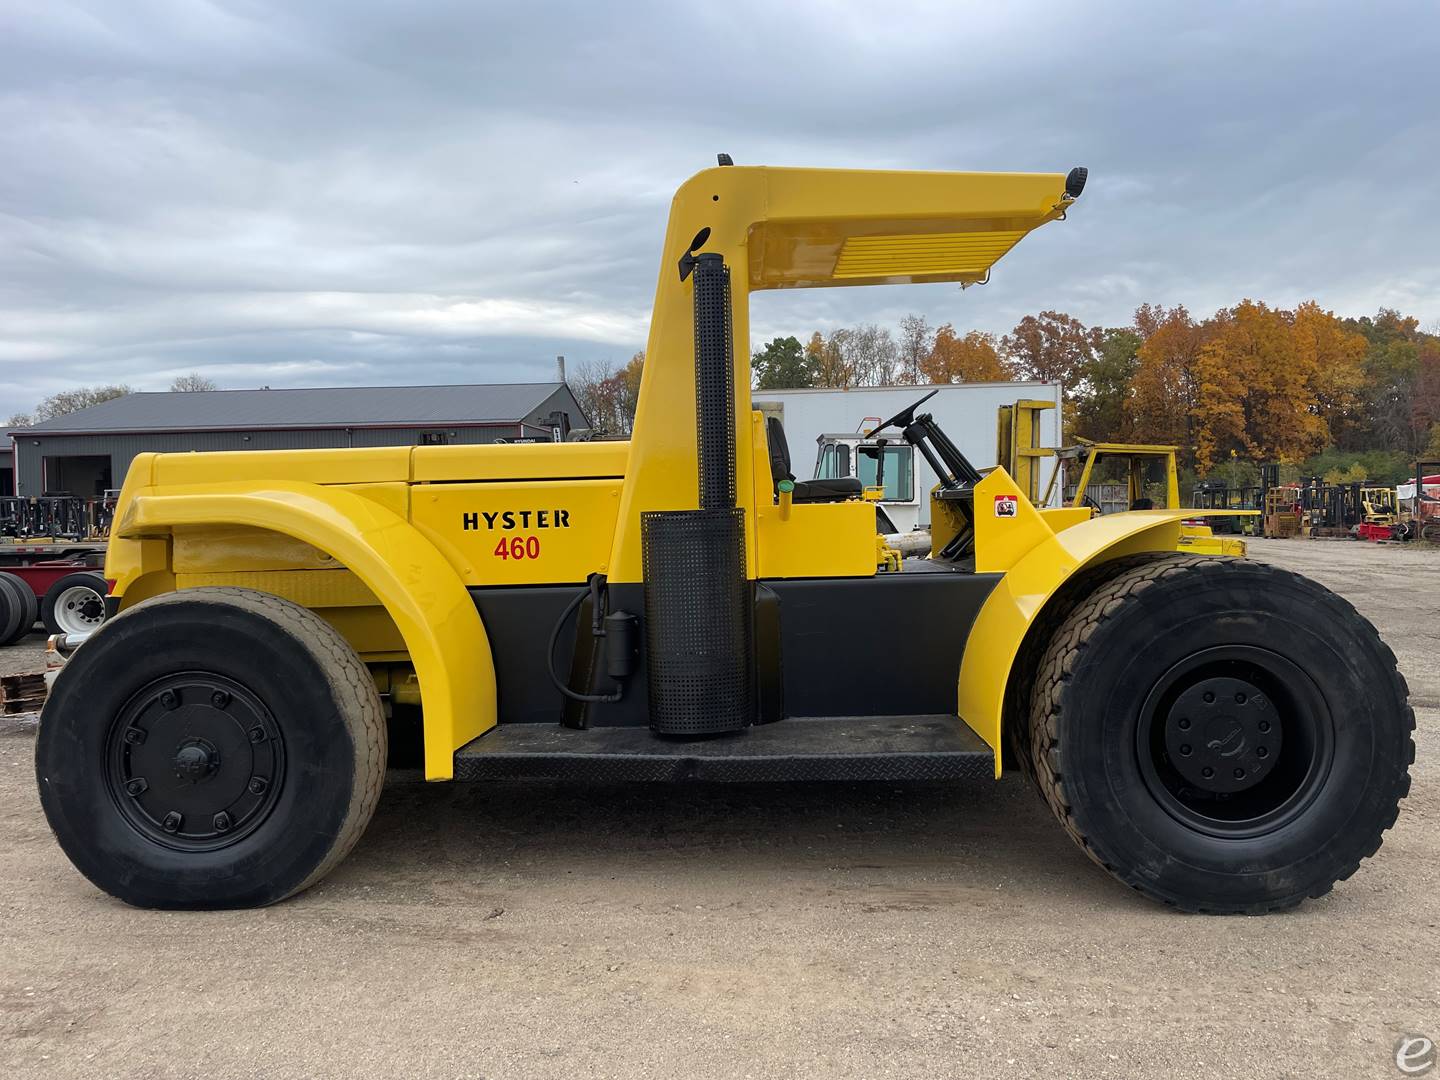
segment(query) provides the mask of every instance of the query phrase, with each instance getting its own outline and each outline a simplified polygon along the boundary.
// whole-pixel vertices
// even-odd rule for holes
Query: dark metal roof
[[[404,386],[133,393],[23,429],[15,429],[14,434],[52,434],[339,427],[416,427],[517,422],[531,419],[548,398],[566,385],[559,382],[534,383]]]

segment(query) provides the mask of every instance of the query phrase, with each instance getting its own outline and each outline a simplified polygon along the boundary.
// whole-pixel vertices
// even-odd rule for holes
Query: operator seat
[[[790,480],[794,482],[792,500],[796,503],[836,502],[861,496],[864,487],[857,477],[842,477],[801,481],[795,480],[791,467],[788,445],[782,423],[776,416],[766,416],[766,432],[772,476],[772,484],[777,488],[781,480]]]

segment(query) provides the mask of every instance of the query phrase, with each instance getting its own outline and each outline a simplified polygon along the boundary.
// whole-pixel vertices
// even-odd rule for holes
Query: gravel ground
[[[5,675],[35,672],[43,672],[45,668],[45,648],[47,636],[37,623],[37,630],[10,647],[0,648],[0,675]]]
[[[130,909],[98,893],[73,871],[54,844],[38,808],[32,772],[33,728],[9,723],[0,743],[0,1071],[7,1077],[643,1077],[1176,1077],[1399,1076],[1392,1046],[1402,1031],[1440,1037],[1437,756],[1440,721],[1440,551],[1336,542],[1254,542],[1251,554],[1310,574],[1349,598],[1383,630],[1410,682],[1419,723],[1413,793],[1379,855],[1327,897],[1263,919],[1179,916],[1136,897],[1089,864],[1019,778],[973,786],[583,787],[531,784],[389,786],[368,834],[342,868],[307,895],[264,911],[167,915]]]

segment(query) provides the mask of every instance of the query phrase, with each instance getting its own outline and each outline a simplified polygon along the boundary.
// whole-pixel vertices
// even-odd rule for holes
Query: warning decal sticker
[[[1018,500],[1016,496],[1008,494],[997,494],[994,498],[994,513],[997,518],[1013,518],[1017,516],[1018,506]]]

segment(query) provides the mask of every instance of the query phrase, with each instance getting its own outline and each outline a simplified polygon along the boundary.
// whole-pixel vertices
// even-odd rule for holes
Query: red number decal
[[[502,538],[497,544],[493,551],[493,555],[503,560],[514,560],[537,559],[540,555],[540,540],[537,536]]]

